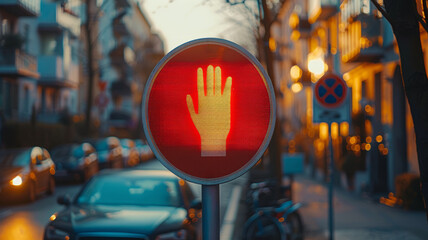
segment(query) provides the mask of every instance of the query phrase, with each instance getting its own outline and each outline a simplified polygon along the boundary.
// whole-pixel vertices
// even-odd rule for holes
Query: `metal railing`
[[[18,49],[0,49],[0,66],[3,68],[9,68],[16,69],[16,71],[24,70],[29,71],[35,73],[37,73],[37,58],[24,52]]]

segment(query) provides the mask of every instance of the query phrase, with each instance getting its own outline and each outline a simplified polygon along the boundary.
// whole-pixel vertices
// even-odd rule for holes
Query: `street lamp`
[[[317,47],[315,50],[308,54],[308,69],[315,77],[315,79],[313,79],[313,82],[319,79],[328,69],[328,67],[324,60],[324,52],[321,47]]]

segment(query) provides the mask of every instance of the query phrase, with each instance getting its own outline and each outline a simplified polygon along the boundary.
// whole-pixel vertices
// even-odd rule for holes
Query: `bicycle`
[[[278,201],[273,201],[272,196],[274,184],[268,181],[266,182],[250,184],[250,189],[248,194],[247,203],[253,213],[251,217],[247,221],[244,226],[243,240],[262,240],[266,239],[275,240],[303,240],[303,224],[300,215],[297,210],[301,207],[300,203],[292,204],[294,203],[290,200],[283,201],[278,207],[271,206],[277,204]],[[261,199],[264,204],[269,204],[270,206],[259,207]]]

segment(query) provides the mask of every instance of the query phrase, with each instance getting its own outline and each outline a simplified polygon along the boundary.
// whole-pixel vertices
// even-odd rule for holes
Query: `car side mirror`
[[[67,206],[71,205],[71,199],[69,195],[62,195],[57,198],[57,202],[59,205],[63,205]]]
[[[201,200],[197,199],[196,199],[192,201],[190,205],[191,210],[192,209],[201,210],[202,208],[202,204]]]

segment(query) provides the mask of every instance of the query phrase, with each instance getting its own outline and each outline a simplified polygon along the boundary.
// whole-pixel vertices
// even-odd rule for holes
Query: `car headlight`
[[[52,226],[48,226],[46,229],[45,235],[46,239],[53,240],[69,240],[70,238],[69,233],[66,233],[68,232],[56,228]]]
[[[183,229],[180,230],[161,234],[156,237],[156,240],[181,240],[186,239],[187,235],[187,231]]]
[[[21,176],[19,175],[17,176],[10,181],[10,184],[14,186],[18,186],[22,185],[23,181]]]

